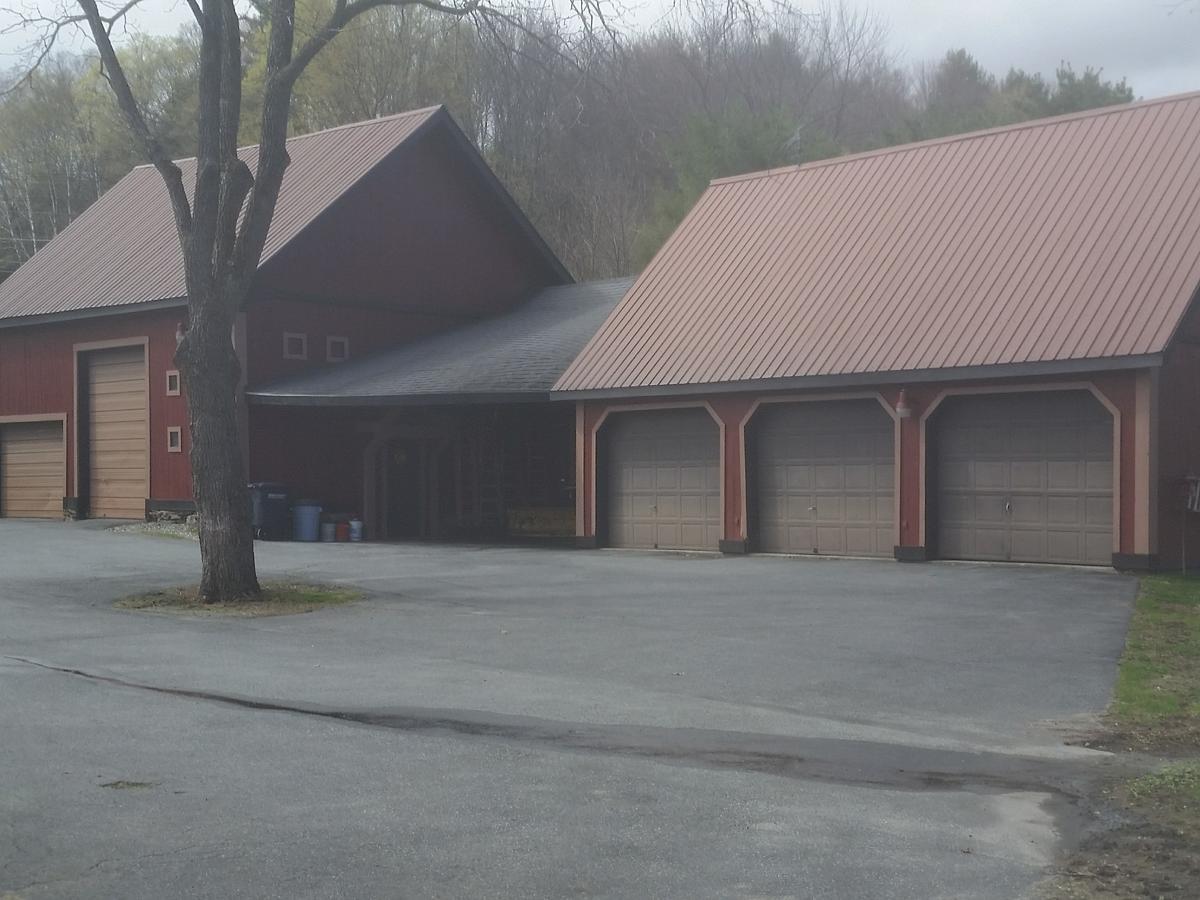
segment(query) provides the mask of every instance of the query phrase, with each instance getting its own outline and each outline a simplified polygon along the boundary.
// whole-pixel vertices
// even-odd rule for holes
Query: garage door
[[[1087,391],[949,398],[936,413],[937,495],[938,553],[945,558],[1111,565],[1112,543],[1113,438],[1111,414]]]
[[[144,518],[148,492],[147,439],[148,429],[146,371],[143,346],[92,352],[88,357],[88,510],[91,517]]]
[[[608,543],[614,547],[717,550],[721,532],[718,426],[703,408],[617,414],[604,424],[608,511]]]
[[[63,517],[63,499],[65,492],[65,445],[62,421],[4,424],[0,425],[0,516],[9,517],[58,518]]]
[[[755,547],[768,552],[872,556],[891,556],[894,551],[894,421],[876,400],[764,405],[751,421],[751,480],[756,514]]]

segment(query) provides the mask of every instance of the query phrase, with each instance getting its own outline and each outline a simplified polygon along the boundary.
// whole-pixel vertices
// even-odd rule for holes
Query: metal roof
[[[183,297],[185,293],[183,265],[168,195],[158,172],[149,165],[136,167],[0,285],[0,326],[17,324],[26,319],[71,315],[87,310],[124,308],[130,305]],[[470,157],[474,158],[521,228],[531,235],[539,249],[565,278],[571,277],[548,249],[442,106],[436,106],[295,137],[286,142],[291,161],[284,176],[277,207],[259,265],[264,264],[375,166],[425,126],[436,121],[448,126]],[[195,158],[179,161],[189,194],[195,179]],[[254,171],[258,146],[239,149],[239,154]]]
[[[512,311],[356,361],[337,364],[246,392],[253,402],[290,405],[362,405],[412,403],[486,402],[547,399],[552,386],[632,284],[632,277],[546,288]]]
[[[663,393],[687,387],[833,383],[883,373],[945,373],[995,367],[1110,364],[1163,352],[1200,282],[1200,92],[1037,121],[713,182],[604,325],[556,385],[558,392]]]

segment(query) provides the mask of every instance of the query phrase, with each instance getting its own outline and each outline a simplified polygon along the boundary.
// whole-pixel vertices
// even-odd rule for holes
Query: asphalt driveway
[[[1026,894],[1081,824],[1072,797],[1107,764],[1105,755],[1064,745],[1064,735],[1107,704],[1136,584],[1112,573],[1067,569],[432,546],[260,544],[261,572],[361,585],[369,598],[349,608],[259,620],[184,619],[113,610],[110,601],[130,592],[196,580],[198,551],[191,542],[112,533],[94,525],[0,521],[0,898],[81,897],[1012,897]]]

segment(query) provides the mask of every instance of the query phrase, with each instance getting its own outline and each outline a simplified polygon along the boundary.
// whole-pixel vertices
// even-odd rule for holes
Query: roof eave
[[[1044,361],[888,372],[868,372],[725,382],[621,387],[574,390],[554,389],[550,398],[555,401],[694,396],[698,395],[821,390],[835,388],[1005,379],[1010,380],[1036,377],[1073,376],[1104,372],[1152,368],[1163,365],[1163,353],[1151,353],[1142,355],[1089,359]]]
[[[260,393],[249,391],[245,394],[250,404],[265,406],[319,407],[400,407],[484,405],[549,402],[552,398],[548,389],[536,391],[440,393],[397,395],[375,394],[371,395]]]
[[[115,306],[92,307],[81,309],[7,318],[0,318],[0,329],[28,327],[54,324],[86,319],[99,318],[148,312],[171,308],[187,307],[187,297],[177,297],[148,301],[144,301]]]

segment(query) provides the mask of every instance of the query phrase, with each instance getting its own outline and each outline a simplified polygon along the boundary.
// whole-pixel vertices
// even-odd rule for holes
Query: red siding
[[[319,500],[328,511],[362,514],[363,497],[363,453],[370,436],[365,430],[365,424],[380,413],[374,411],[275,407],[252,407],[249,414],[250,446],[250,481],[277,481],[288,485],[296,499],[309,498]]]
[[[68,496],[74,496],[74,432],[75,428],[74,349],[75,344],[146,337],[149,341],[151,482],[149,495],[154,499],[185,500],[191,498],[191,476],[187,453],[189,446],[185,398],[166,396],[166,371],[174,369],[175,331],[185,314],[181,308],[17,329],[0,329],[0,416],[67,413]],[[167,453],[166,434],[168,426],[184,427],[184,453]]]
[[[324,303],[268,299],[253,304],[247,312],[248,384],[253,387],[326,364],[326,338],[332,336],[349,338],[351,361],[442,329],[456,321],[440,317],[358,306],[340,306]],[[300,333],[307,335],[308,357],[304,362],[283,357],[283,337],[284,333]]]

